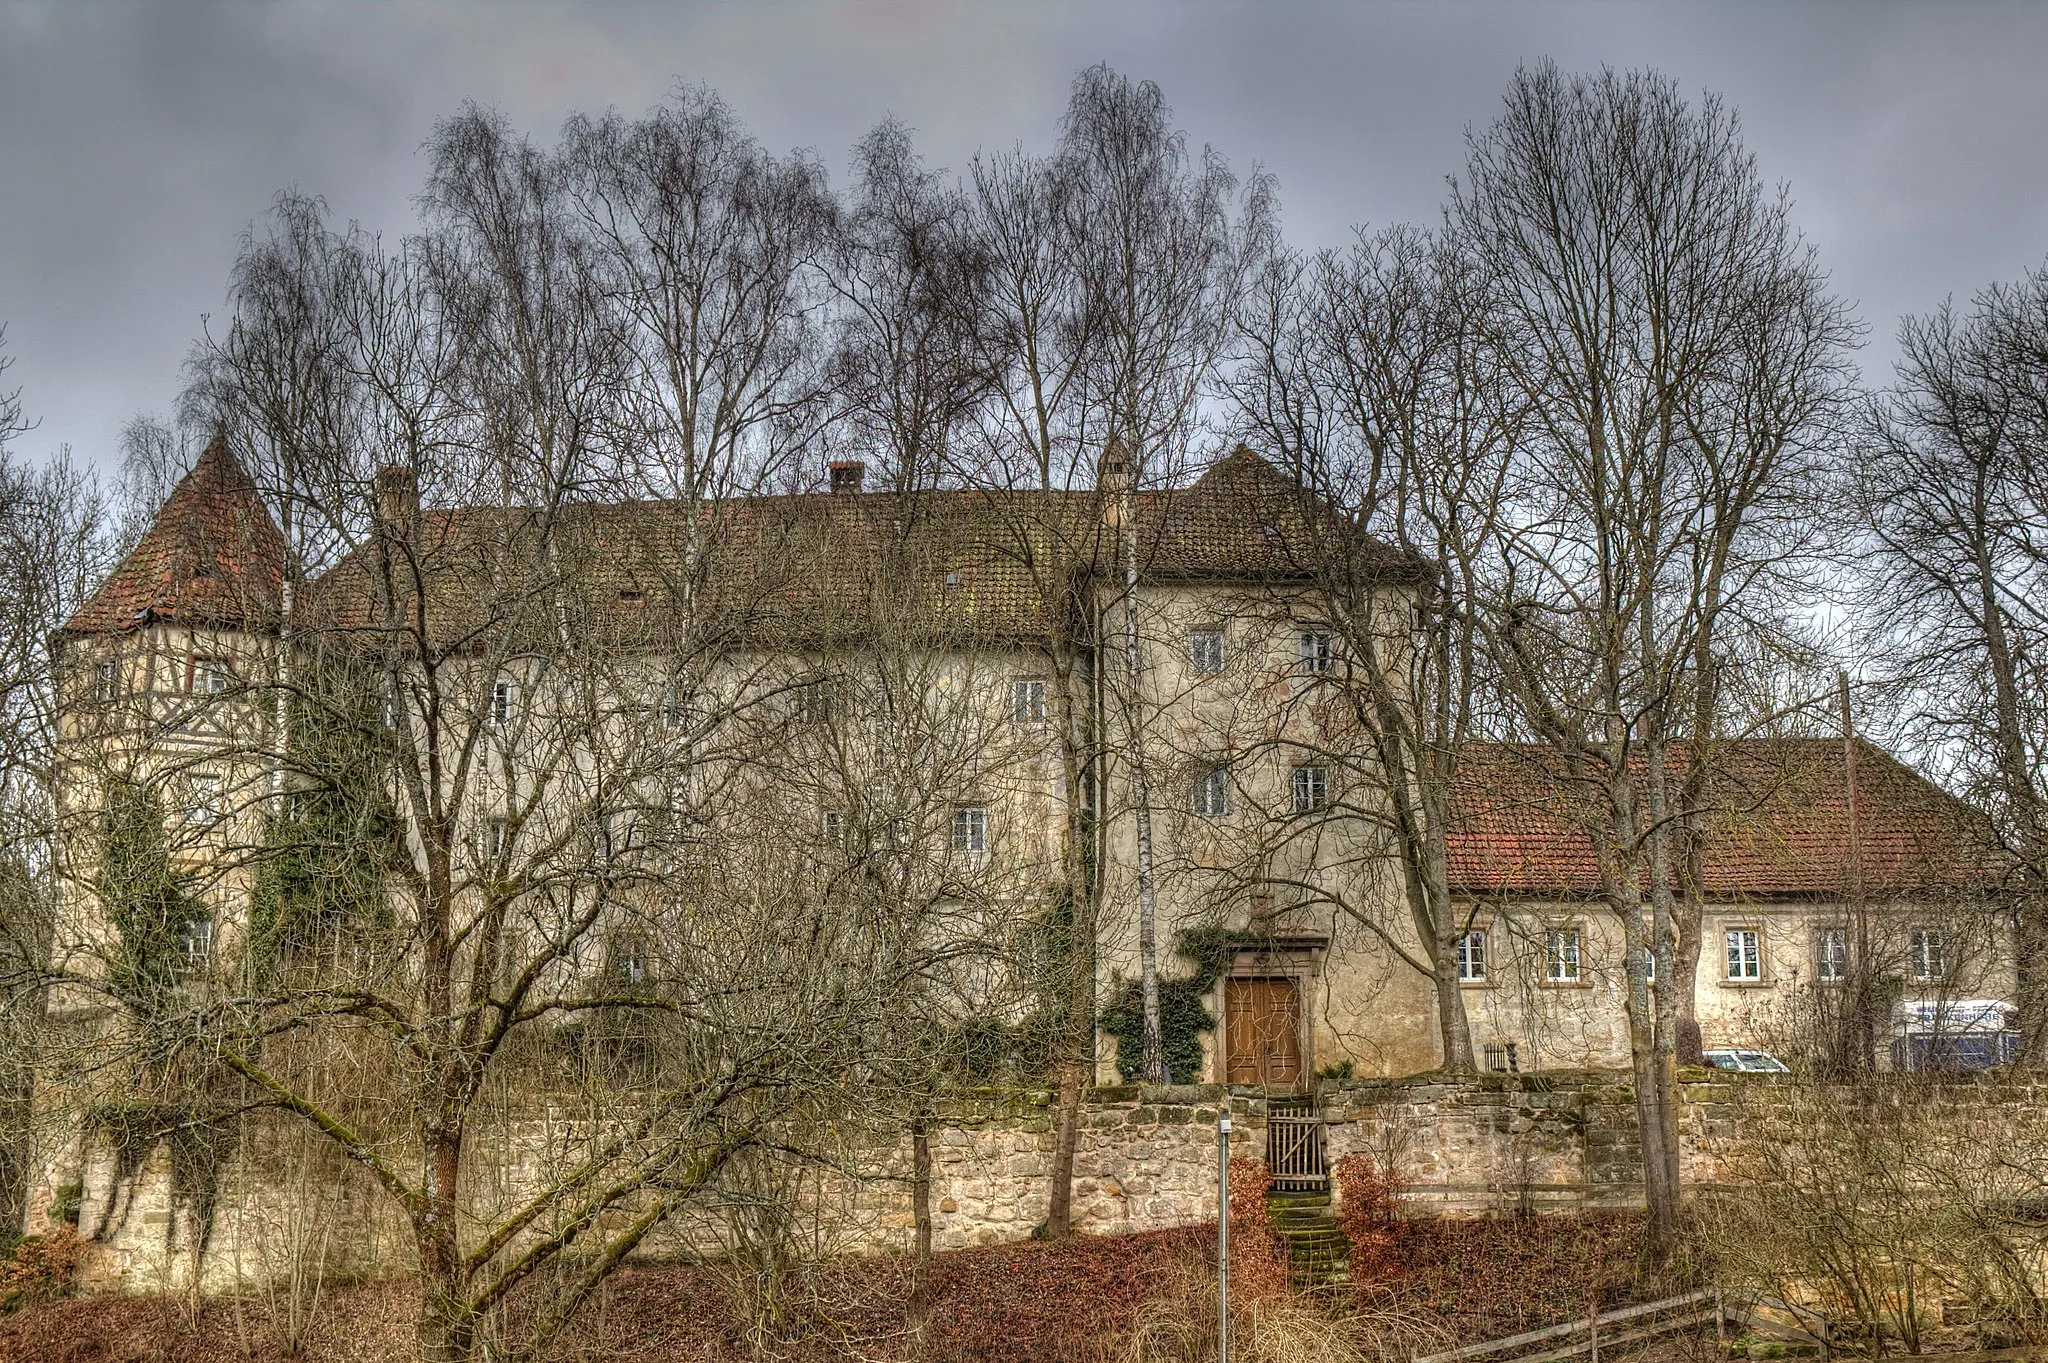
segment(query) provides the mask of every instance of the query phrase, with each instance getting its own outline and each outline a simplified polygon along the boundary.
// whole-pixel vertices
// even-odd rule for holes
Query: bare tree
[[[1167,1079],[1160,1021],[1152,795],[1139,596],[1141,565],[1136,496],[1143,485],[1167,486],[1187,467],[1204,397],[1211,394],[1249,282],[1272,241],[1272,182],[1259,174],[1243,185],[1213,149],[1191,157],[1184,134],[1172,128],[1161,90],[1150,82],[1135,84],[1100,64],[1076,78],[1057,157],[1066,242],[1064,263],[1079,279],[1092,342],[1086,369],[1090,401],[1099,405],[1106,437],[1103,471],[1120,529],[1123,669],[1118,692],[1128,804],[1134,825],[1138,948],[1143,1019],[1143,1076],[1152,1083]]]
[[[181,1139],[266,1110],[306,1124],[367,1174],[410,1234],[423,1278],[420,1345],[435,1358],[535,1351],[617,1265],[654,1235],[690,1236],[720,1206],[729,1167],[803,1152],[849,1110],[861,1063],[890,1047],[901,965],[875,947],[892,923],[861,918],[815,888],[815,828],[793,836],[774,777],[795,679],[764,662],[818,622],[790,612],[791,590],[831,571],[832,543],[770,502],[732,498],[785,468],[813,431],[807,250],[821,221],[814,177],[768,164],[717,109],[694,105],[635,125],[574,126],[562,153],[539,150],[473,109],[437,131],[424,232],[395,251],[321,225],[316,204],[286,202],[276,234],[247,243],[230,331],[203,353],[195,392],[256,477],[214,455],[211,492],[291,510],[257,570],[231,685],[167,697],[149,683],[137,703],[193,738],[172,755],[106,746],[105,789],[134,785],[132,843],[148,902],[91,876],[112,933],[89,932],[61,957],[65,989],[129,1044],[73,1055],[79,1105],[131,1114],[137,1139]],[[178,923],[208,903],[226,930],[246,894],[248,918],[206,962]],[[663,479],[674,496],[622,519],[599,498]],[[528,1118],[538,1105],[562,1120],[535,1153]],[[199,856],[209,880],[188,883],[166,839]],[[741,333],[699,340],[707,316]]]
[[[1330,817],[1355,822],[1353,875],[1319,876],[1311,887],[1433,983],[1444,1066],[1469,1071],[1475,1062],[1458,976],[1458,942],[1469,926],[1449,884],[1446,840],[1453,789],[1466,743],[1479,729],[1485,685],[1474,611],[1484,609],[1504,487],[1519,416],[1505,385],[1496,382],[1465,260],[1442,242],[1412,228],[1362,235],[1351,249],[1284,263],[1266,279],[1262,310],[1246,331],[1252,355],[1232,388],[1246,430],[1285,461],[1298,489],[1290,554],[1310,577],[1322,620],[1335,636],[1333,685],[1360,736],[1340,800],[1310,821],[1285,821],[1275,830],[1283,842],[1316,838]]]
[[[1627,950],[1627,1013],[1654,1247],[1661,1256],[1673,1247],[1679,1190],[1674,1098],[1678,1020],[1692,977],[1676,950],[1692,913],[1681,904],[1689,779],[1670,762],[1670,744],[1712,710],[1712,665],[1731,635],[1768,620],[1772,584],[1809,537],[1812,477],[1806,472],[1843,379],[1841,349],[1854,332],[1789,222],[1787,199],[1764,190],[1733,116],[1712,95],[1690,106],[1669,79],[1649,73],[1569,77],[1547,63],[1516,74],[1499,120],[1471,136],[1467,173],[1453,185],[1448,227],[1482,281],[1498,374],[1527,413],[1522,447],[1508,483],[1493,609],[1482,618],[1487,649],[1521,725],[1548,746],[1561,776],[1584,795],[1606,903],[1622,925]]]
[[[1992,813],[1989,831],[2012,866],[2023,1049],[2030,1064],[2048,1061],[2048,768],[2048,675],[2042,672],[2048,625],[2041,603],[2048,552],[2042,529],[2048,504],[2048,269],[1981,291],[1964,310],[1951,305],[1902,323],[1897,380],[1872,405],[1854,495],[1868,534],[1857,541],[1862,615],[1877,645],[1868,655],[1882,661],[1873,680],[1894,698],[1908,737]]]

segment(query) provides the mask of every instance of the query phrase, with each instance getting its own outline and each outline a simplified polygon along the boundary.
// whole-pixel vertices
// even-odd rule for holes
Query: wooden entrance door
[[[1302,1078],[1298,982],[1288,978],[1270,979],[1229,979],[1225,980],[1226,1083],[1286,1088],[1298,1087]]]

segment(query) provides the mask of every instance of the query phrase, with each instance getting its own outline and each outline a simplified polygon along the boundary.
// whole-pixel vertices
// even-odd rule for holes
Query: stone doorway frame
[[[1296,1092],[1312,1092],[1315,1086],[1316,1058],[1310,1017],[1322,976],[1322,964],[1331,940],[1326,935],[1304,934],[1276,934],[1257,946],[1239,948],[1214,987],[1216,1025],[1213,1047],[1214,1082],[1228,1084],[1230,1045],[1228,1007],[1228,985],[1231,980],[1291,980],[1295,986],[1297,1042],[1300,1066]]]

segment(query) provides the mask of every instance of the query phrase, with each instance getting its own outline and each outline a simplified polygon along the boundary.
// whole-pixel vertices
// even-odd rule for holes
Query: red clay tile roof
[[[120,564],[62,627],[68,633],[122,632],[158,620],[229,627],[258,626],[274,618],[280,597],[285,558],[284,541],[255,485],[221,439],[214,440],[175,487],[152,524]]]
[[[1716,745],[1716,774],[1708,785],[1708,835],[1702,859],[1704,895],[1719,898],[1844,894],[1849,878],[1850,846],[1845,754],[1840,739],[1742,740]],[[1447,838],[1450,881],[1460,893],[1582,897],[1598,893],[1598,873],[1586,824],[1591,809],[1544,748],[1534,745],[1482,744],[1469,755],[1459,774]],[[1858,739],[1856,754],[1860,859],[1865,888],[1875,894],[1990,885],[1998,879],[1999,866],[1977,812],[1873,745]],[[1673,768],[1681,771],[1691,756],[1683,744],[1674,745]]]

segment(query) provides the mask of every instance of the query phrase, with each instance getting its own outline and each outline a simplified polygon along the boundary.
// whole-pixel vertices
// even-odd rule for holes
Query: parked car
[[[1789,1067],[1768,1052],[1750,1049],[1717,1048],[1703,1051],[1704,1060],[1709,1067],[1722,1070],[1756,1073],[1790,1073]]]

